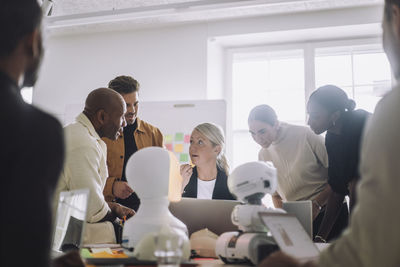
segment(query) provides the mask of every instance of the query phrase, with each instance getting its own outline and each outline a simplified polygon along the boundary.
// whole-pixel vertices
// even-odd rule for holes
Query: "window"
[[[356,108],[362,108],[372,113],[377,103],[385,93],[389,91],[391,87],[391,75],[390,66],[388,61],[380,46],[376,45],[364,45],[366,46],[339,47],[316,49],[315,66],[316,87],[328,84],[333,84],[338,86],[345,90],[349,97],[353,99],[357,104]]]
[[[233,108],[232,112],[233,142],[235,145],[233,159],[233,166],[237,166],[242,163],[257,160],[258,156],[259,147],[252,139],[248,131],[247,119],[250,111],[254,106],[261,104],[268,104],[276,111],[280,120],[295,123],[304,123],[305,117],[304,109],[305,101],[304,78],[304,59],[302,50],[291,50],[287,51],[281,51],[252,55],[238,55],[234,58],[233,67],[233,85],[232,104]]]
[[[253,52],[247,48],[244,53],[240,49],[232,52],[232,137],[232,143],[231,165],[232,169],[243,163],[257,160],[260,148],[253,140],[248,131],[247,118],[250,111],[254,106],[261,104],[267,104],[274,108],[279,120],[296,124],[305,124],[306,106],[306,97],[313,89],[326,84],[333,84],[339,86],[347,92],[348,96],[356,101],[356,108],[362,108],[372,113],[377,103],[391,87],[391,73],[390,66],[381,46],[377,44],[364,44],[349,46],[332,45],[325,43],[298,44],[298,49],[291,47],[286,50],[265,52],[261,51]],[[304,82],[307,81],[307,89]]]

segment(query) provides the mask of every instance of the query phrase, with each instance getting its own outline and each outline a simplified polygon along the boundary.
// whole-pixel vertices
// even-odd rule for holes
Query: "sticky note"
[[[164,139],[165,143],[172,143],[173,139],[173,136],[171,135],[165,135]]]
[[[93,257],[90,252],[89,249],[85,248],[82,248],[81,251],[81,257],[86,258],[91,258]]]
[[[184,143],[190,143],[190,135],[188,134],[187,133],[184,137]]]
[[[187,153],[184,153],[180,154],[180,162],[188,162],[189,158]]]
[[[183,144],[175,144],[174,151],[175,152],[179,153],[183,152]]]
[[[175,141],[183,141],[184,137],[184,134],[182,133],[176,133],[175,136]]]
[[[173,151],[173,145],[171,144],[165,144],[167,150],[172,151]]]

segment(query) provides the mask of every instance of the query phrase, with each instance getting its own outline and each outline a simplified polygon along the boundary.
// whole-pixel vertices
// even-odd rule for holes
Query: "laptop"
[[[312,202],[309,200],[305,201],[292,201],[284,202],[283,204],[283,208],[287,213],[295,215],[306,231],[311,239],[313,238],[313,232],[312,211]]]
[[[259,215],[261,220],[269,230],[281,251],[295,258],[301,262],[305,262],[317,259],[319,254],[319,250],[310,238],[308,234],[300,223],[296,216],[292,214],[269,212],[260,212]]]
[[[78,190],[64,191],[60,193],[55,220],[55,227],[53,235],[52,253],[52,257],[56,257],[62,255],[66,251],[80,248],[82,244],[89,198],[89,189],[80,189]]]
[[[238,227],[232,223],[231,216],[232,211],[235,206],[241,204],[241,202],[232,200],[215,200],[205,199],[187,198],[183,198],[178,202],[174,202],[170,203],[169,209],[173,215],[187,225],[189,233],[189,237],[194,232],[206,228],[215,234],[220,235],[225,232],[232,231],[237,231]]]

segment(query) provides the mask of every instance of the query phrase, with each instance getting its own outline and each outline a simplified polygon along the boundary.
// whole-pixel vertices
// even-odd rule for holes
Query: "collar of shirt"
[[[22,100],[22,96],[20,92],[20,89],[16,82],[9,77],[6,73],[0,72],[0,84],[3,90],[1,90],[0,94],[3,95],[7,95],[9,94],[14,96],[21,100]]]
[[[136,131],[136,130],[140,132],[145,133],[145,130],[142,125],[141,121],[137,116],[136,120],[137,124],[137,127],[135,131]],[[120,132],[120,138],[123,138],[124,137],[123,132],[124,131]]]
[[[83,125],[88,129],[89,134],[95,138],[98,142],[99,143],[104,154],[106,154],[107,150],[106,144],[104,142],[100,137],[94,128],[91,122],[87,116],[85,114],[81,113],[76,117],[76,120],[77,122],[82,124]]]
[[[275,145],[279,143],[283,140],[285,139],[287,131],[287,128],[288,124],[283,122],[280,122],[277,138],[276,140],[271,143],[274,145]]]

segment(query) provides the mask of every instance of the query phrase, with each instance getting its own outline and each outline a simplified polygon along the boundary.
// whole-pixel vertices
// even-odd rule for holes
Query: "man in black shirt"
[[[1,0],[0,5],[0,121],[1,128],[0,135],[0,154],[1,184],[2,191],[1,198],[1,228],[0,266],[36,266],[45,267],[50,265],[49,256],[52,230],[51,201],[56,184],[63,164],[64,152],[62,129],[58,121],[54,118],[34,107],[24,102],[20,93],[20,88],[34,86],[43,52],[40,26],[41,22],[41,10],[37,0]]]

